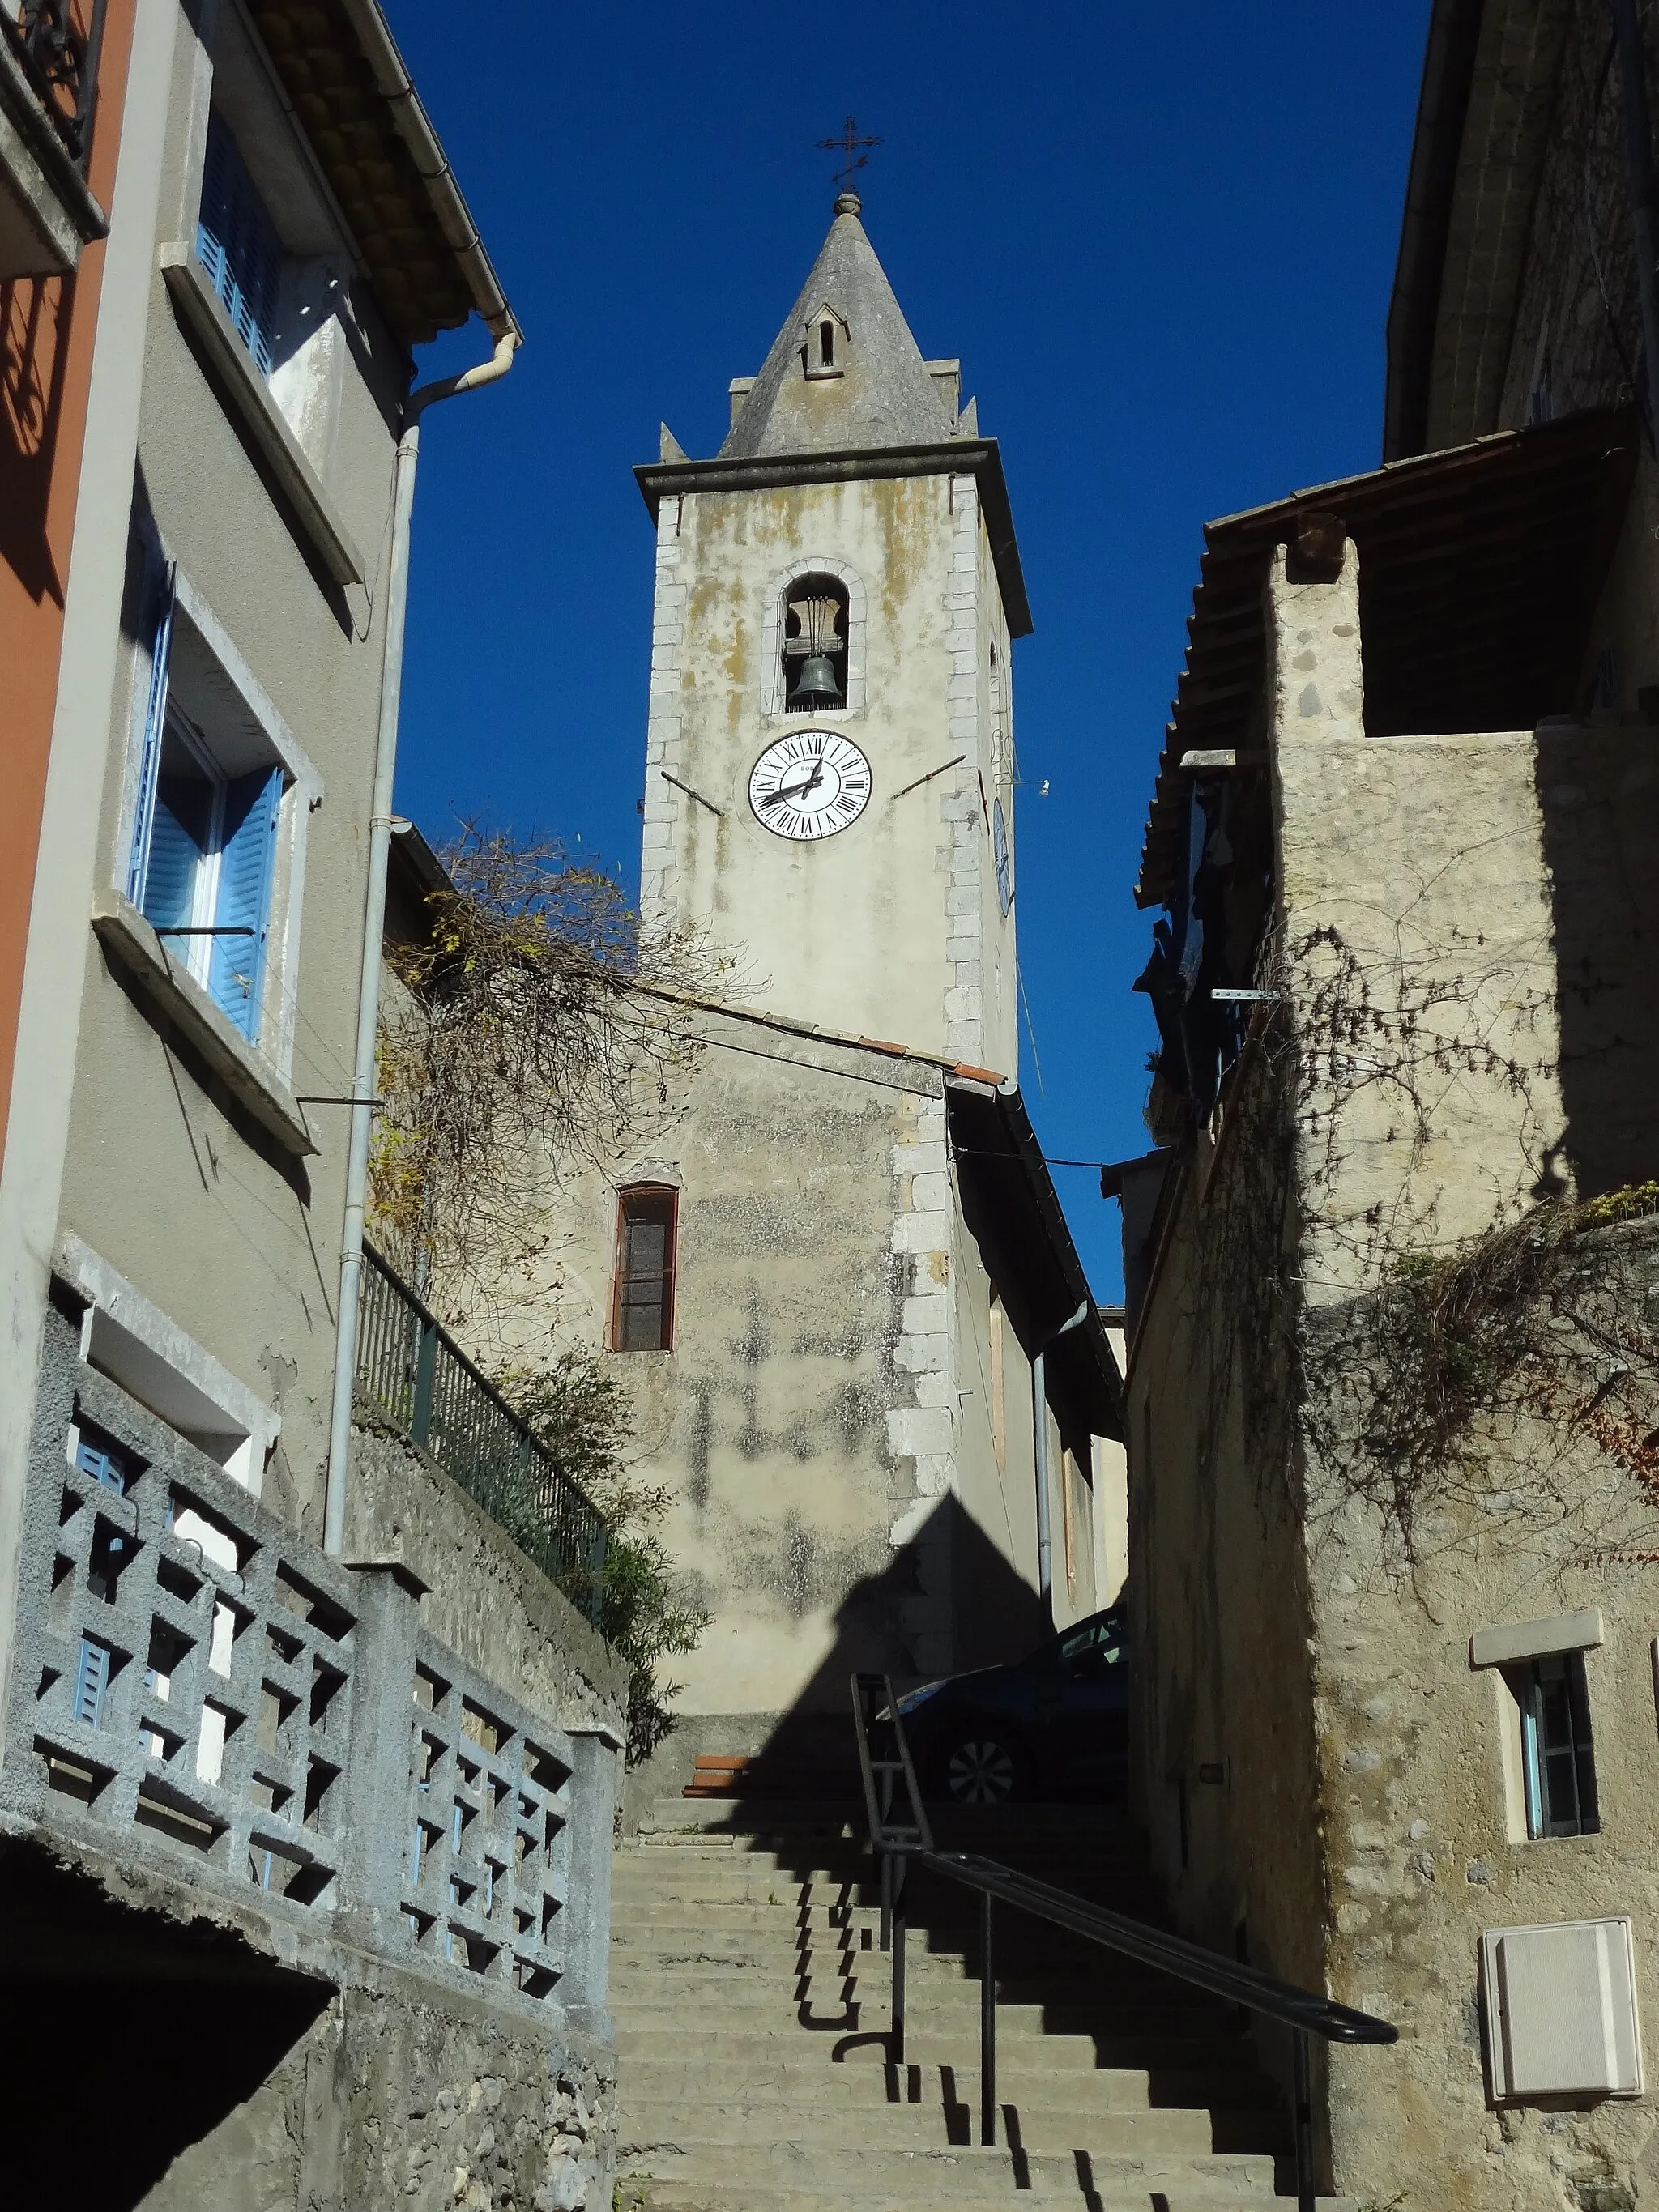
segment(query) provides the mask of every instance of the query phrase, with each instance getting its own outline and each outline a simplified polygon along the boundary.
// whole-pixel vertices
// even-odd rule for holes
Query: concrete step
[[[719,2178],[659,2179],[639,2176],[619,2177],[615,2201],[618,2212],[851,2212],[855,2205],[860,2212],[951,2212],[957,2201],[946,2181],[935,2191],[919,2188],[915,2177],[902,2192],[872,2196],[837,2189],[832,2175],[802,2188],[726,2185]],[[1188,2186],[1167,2175],[1154,2182],[1144,2174],[1122,2182],[1097,2176],[1091,2170],[1074,2197],[1048,2200],[1079,2205],[1086,2212],[1271,2212],[1275,2205],[1283,2212],[1289,2201],[1249,2186],[1242,2191],[1229,2182]],[[1319,2197],[1317,2212],[1358,2212],[1355,2199]],[[1009,2197],[1010,2212],[1027,2200],[1019,2191]]]
[[[747,2021],[728,2027],[675,2014],[617,2021],[617,2040],[620,2057],[663,2063],[737,2063],[753,2067],[771,2066],[817,2052],[816,2063],[878,2067],[888,2063],[889,2039],[884,2022],[871,2030],[848,2027],[842,2020],[805,2025],[795,2016],[763,2027]],[[1069,2073],[1112,2069],[1146,2070],[1155,2075],[1255,2079],[1255,2051],[1243,2045],[1236,2059],[1213,2039],[1142,2034],[1113,2035],[1054,2034],[999,2039],[999,2066],[1026,2068],[1038,2063]],[[978,2061],[977,2025],[955,2032],[934,2023],[914,2021],[906,2031],[907,2063],[964,2068]]]
[[[1050,1844],[1063,1850],[1109,1844],[1134,1853],[1145,1850],[1139,1833],[1120,1810],[1079,1804],[1023,1804],[1001,1808],[972,1808],[932,1802],[925,1808],[938,1848],[991,1851],[995,1844],[1030,1846]],[[826,1831],[866,1841],[867,1819],[861,1799],[854,1795],[818,1801],[747,1798],[690,1798],[671,1795],[655,1798],[641,1819],[641,1830],[674,1832],[717,1832],[761,1839]]]
[[[692,1911],[706,1905],[750,1904],[793,1908],[840,1908],[874,1914],[881,1909],[879,1882],[865,1869],[779,1869],[759,1858],[677,1861],[671,1876],[617,1862],[612,1869],[612,1893],[623,1925],[634,1908],[674,1908]],[[958,1885],[938,1882],[930,1887],[919,1879],[906,1887],[905,1917],[914,1927],[977,1928],[980,1911],[978,1896]],[[1159,1926],[1164,1917],[1160,1899],[1151,1885],[1116,1881],[1090,1887],[1077,1881],[1059,1884],[1089,1902]],[[1005,1911],[999,1924],[1032,1936],[1058,1937],[1065,1932]]]
[[[668,1974],[690,1974],[714,1984],[730,1978],[775,1977],[781,1984],[806,1977],[817,1979],[857,1981],[869,1995],[891,1986],[892,1959],[876,1947],[841,1940],[846,1931],[827,1930],[816,1940],[804,1940],[799,1930],[754,1937],[736,1930],[641,1931],[634,1940],[617,1940],[611,1953],[611,1985],[618,1989]],[[996,1978],[1000,1996],[1015,2001],[1131,2002],[1164,2007],[1185,2002],[1226,2012],[1226,2006],[1147,1968],[1116,1960],[1107,1965],[1075,1954],[1068,1960],[1007,1957]],[[958,1951],[930,1949],[913,1941],[906,1948],[906,1987],[962,1990],[978,2002],[981,1978],[976,1960]]]
[[[692,2020],[709,2008],[741,2008],[744,2019],[774,2014],[793,2018],[800,2003],[810,2001],[814,2010],[848,2008],[861,2013],[866,2023],[885,2024],[890,2009],[890,1981],[885,1972],[863,1975],[839,1971],[795,1974],[725,1962],[617,1971],[614,1960],[609,1997],[612,2011],[638,2021],[648,2011],[671,2011]],[[1140,2021],[1153,2028],[1224,2038],[1237,2036],[1237,2015],[1232,2008],[1196,1993],[1112,1989],[1018,1991],[1003,1984],[996,2008],[998,2036],[1046,2032],[1088,2033],[1106,2027],[1117,2033]],[[905,2010],[912,2018],[978,2022],[981,1999],[978,1983],[946,1975],[907,1974]]]
[[[653,2002],[612,1991],[610,2005],[620,2032],[693,2032],[718,2020],[721,2033],[886,2033],[891,2026],[889,2004],[843,1996],[834,1985],[809,1990],[799,1999],[763,1992],[747,1998],[677,2002],[666,1992]],[[1216,2050],[1230,2045],[1225,2030],[1200,2016],[1176,2011],[1150,2014],[1138,2008],[1083,2011],[1041,2005],[1000,2004],[997,2009],[998,2049],[1052,2037],[1101,2044],[1144,2035],[1152,2039],[1177,2038]],[[907,2033],[969,2041],[971,2051],[977,2051],[980,2026],[978,2005],[928,2001],[912,1992],[906,2011]],[[1230,2039],[1254,2063],[1253,2047],[1241,2039]]]
[[[745,2056],[725,2058],[629,2057],[622,2065],[625,2101],[720,2102],[744,2097],[811,2106],[854,2103],[861,2108],[965,2106],[977,2110],[979,2076],[977,2063],[908,2063],[902,2068],[881,2063],[824,2063],[821,2053],[755,2064]],[[1085,2069],[1045,2063],[1048,2054],[1039,2045],[999,2056],[997,2081],[1000,2102],[1094,2112],[1174,2110],[1249,2111],[1275,2123],[1279,2118],[1269,2084],[1252,2070],[1159,2072],[1133,2067]]]
[[[1272,2203],[1274,2166],[1270,2158],[1157,2151],[1047,2154],[973,2147],[924,2149],[868,2146],[860,2142],[749,2145],[713,2136],[639,2148],[622,2166],[659,2182],[714,2183],[732,2198],[763,2188],[845,2198],[855,2192],[862,2203],[907,2197],[911,2205],[995,2203],[1018,2194],[1082,2207],[1139,2189],[1146,2198],[1177,2189],[1201,2198],[1219,2194]]]
[[[640,1929],[670,1928],[754,1929],[769,1934],[799,1926],[819,1929],[879,1929],[879,1906],[823,1900],[774,1905],[760,1900],[738,1899],[693,1903],[665,1897],[654,1888],[630,1899],[627,1915],[613,1920],[612,1943],[628,1943]]]
[[[872,2147],[959,2147],[976,2144],[981,2119],[976,2103],[882,2104],[858,2109],[855,2120],[844,2106],[757,2096],[714,2102],[661,2100],[630,2094],[618,2141],[618,2156],[630,2160],[653,2146],[714,2137],[733,2142],[787,2142],[793,2145],[843,2144],[855,2130],[858,2140]],[[1059,2153],[1073,2149],[1208,2154],[1215,2147],[1211,2114],[1202,2111],[1085,2111],[1061,2106],[1032,2105],[1003,2094],[999,2084],[998,2137],[1034,2153]]]
[[[874,1909],[880,1906],[878,1883],[857,1869],[844,1875],[821,1869],[805,1874],[781,1870],[759,1858],[699,1860],[689,1858],[662,1876],[620,1859],[612,1865],[612,1898],[661,1903],[744,1902],[778,1905],[860,1905]]]
[[[785,1864],[819,1856],[836,1865],[855,1861],[872,1865],[876,1862],[866,1836],[860,1829],[828,1823],[802,1826],[786,1832],[720,1833],[703,1826],[675,1825],[666,1821],[641,1828],[638,1837],[617,1846],[617,1859],[669,1864],[681,1856],[768,1856]],[[1143,1875],[1146,1865],[1143,1846],[1120,1835],[1049,1838],[1012,1832],[1005,1835],[934,1835],[933,1848],[942,1853],[966,1850],[1019,1867],[1115,1870]]]

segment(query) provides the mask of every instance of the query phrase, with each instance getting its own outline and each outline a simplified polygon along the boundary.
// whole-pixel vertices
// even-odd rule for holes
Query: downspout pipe
[[[1046,1358],[1049,1347],[1067,1334],[1085,1323],[1093,1309],[1086,1298],[1069,1318],[1039,1340],[1032,1362],[1034,1443],[1040,1602],[1045,1624],[1051,1630],[1054,1626],[1052,1588],[1052,1541],[1046,1375]]]
[[[411,393],[404,405],[394,469],[390,564],[373,794],[356,1035],[349,1121],[337,1335],[325,1506],[324,1549],[331,1557],[343,1554],[362,1279],[363,1234],[374,1091],[379,1000],[404,638],[412,509],[422,414],[433,404],[497,380],[509,371],[520,339],[516,322],[503,315],[491,359],[455,376],[433,381]]]
[[[1611,0],[1620,78],[1634,249],[1643,333],[1646,423],[1650,451],[1659,449],[1659,228],[1656,224],[1650,121],[1647,94],[1646,62],[1637,0]]]

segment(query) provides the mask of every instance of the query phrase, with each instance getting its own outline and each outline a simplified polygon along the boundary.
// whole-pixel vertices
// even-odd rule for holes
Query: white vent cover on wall
[[[1644,2087],[1631,1921],[1616,1918],[1483,1930],[1480,1948],[1488,2064],[1493,2102],[1573,2094],[1640,2095]]]

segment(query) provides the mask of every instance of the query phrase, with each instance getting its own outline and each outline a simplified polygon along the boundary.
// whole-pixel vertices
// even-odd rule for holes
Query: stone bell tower
[[[1017,1060],[1011,641],[1031,627],[998,447],[978,433],[975,403],[959,405],[959,363],[923,359],[860,220],[859,198],[844,191],[818,258],[757,375],[733,380],[729,434],[714,459],[690,460],[665,428],[660,461],[635,471],[658,526],[641,909],[647,925],[699,925],[740,962],[739,998],[790,1018],[1013,1073]]]

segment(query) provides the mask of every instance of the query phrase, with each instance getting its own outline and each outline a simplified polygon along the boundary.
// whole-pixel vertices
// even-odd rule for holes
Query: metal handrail
[[[1088,1901],[977,1854],[940,1852],[934,1846],[892,1684],[886,1676],[855,1674],[852,1678],[853,1707],[872,1847],[881,1861],[881,1948],[892,1954],[891,2063],[903,2064],[905,2003],[904,1875],[912,1860],[978,1893],[981,1899],[981,2142],[995,2144],[995,1905],[1000,1901],[1220,1997],[1277,2020],[1292,2029],[1295,2067],[1294,2142],[1298,2212],[1316,2212],[1309,2037],[1316,2034],[1328,2042],[1387,2045],[1399,2039],[1393,2024],[1274,1978],[1190,1941]],[[896,1814],[894,1799],[901,1784],[904,1801]]]
[[[465,1353],[428,1306],[365,1239],[362,1298],[357,1345],[356,1385],[392,1423],[431,1455],[512,1538],[535,1564],[599,1626],[610,1528],[597,1505],[559,1464],[550,1448]]]

